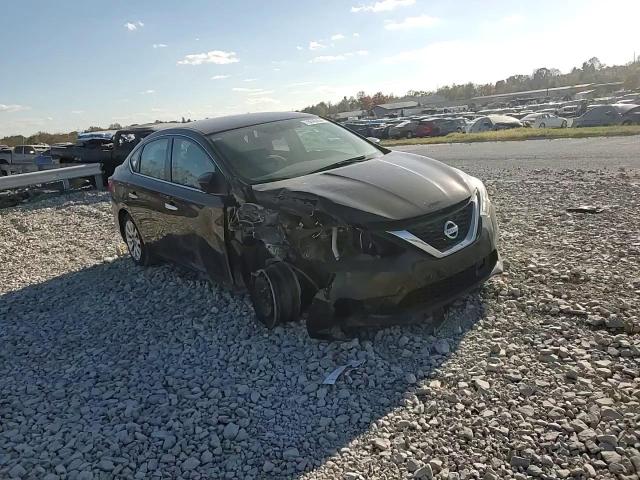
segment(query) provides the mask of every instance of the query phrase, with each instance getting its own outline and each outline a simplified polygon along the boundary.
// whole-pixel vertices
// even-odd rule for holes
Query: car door
[[[11,153],[10,157],[12,165],[13,164],[21,164],[20,160],[22,157],[23,151],[23,147],[21,146],[16,146]]]
[[[170,137],[161,137],[144,145],[139,152],[135,152],[131,162],[131,167],[134,174],[131,183],[126,187],[125,198],[130,212],[145,243],[155,253],[167,258],[171,258],[171,249],[167,241],[168,229],[165,215],[167,200],[166,190],[170,183],[169,163]]]
[[[173,252],[180,257],[180,263],[201,271],[224,283],[231,283],[231,278],[225,242],[225,205],[226,195],[217,195],[203,192],[197,180],[204,174],[213,172],[222,175],[203,139],[177,135],[172,139],[171,160],[171,183],[166,192],[168,197],[165,214],[168,234]]]
[[[36,151],[33,147],[29,146],[24,146],[22,155],[20,157],[19,162],[24,165],[33,165],[34,163],[35,157],[37,156],[37,152]]]

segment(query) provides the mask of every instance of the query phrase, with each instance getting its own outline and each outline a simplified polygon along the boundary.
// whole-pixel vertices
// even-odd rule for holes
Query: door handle
[[[167,210],[176,211],[178,210],[178,207],[170,203],[165,203],[164,205]]]
[[[129,192],[128,195],[129,198],[132,199],[138,199],[138,195],[134,192]]]

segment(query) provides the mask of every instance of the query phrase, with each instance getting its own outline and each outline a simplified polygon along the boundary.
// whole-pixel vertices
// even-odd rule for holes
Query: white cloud
[[[168,45],[161,43],[157,43],[159,44],[153,44],[153,48],[155,49],[162,48],[166,48]]]
[[[299,45],[295,47],[297,48],[296,49],[299,51],[303,50],[303,47]]]
[[[229,78],[229,75],[215,75],[210,78],[213,80],[220,80],[224,79]]]
[[[154,94],[155,92],[155,90],[151,89],[146,90],[141,92],[140,93],[144,95],[149,94]]]
[[[27,110],[29,109],[29,107],[21,105],[15,104],[0,104],[0,112],[4,112],[11,113]]]
[[[315,84],[317,82],[308,81],[304,81],[306,82],[299,82],[293,83],[286,85],[289,87],[294,87],[307,86]]]
[[[130,31],[134,31],[140,28],[144,27],[144,23],[140,21],[135,21],[137,22],[125,22],[124,27]]]
[[[331,40],[334,41],[336,41],[344,39],[346,37],[343,34],[339,33],[331,36]]]
[[[250,96],[269,95],[274,93],[274,90],[268,90],[256,89],[257,91],[250,92],[246,95]]]
[[[310,41],[308,46],[309,50],[316,50],[320,49],[325,48],[327,47],[323,44],[319,42],[314,41]]]
[[[82,110],[72,110],[70,113],[75,115],[79,115],[84,113],[84,111]]]
[[[326,55],[324,56],[319,56],[315,57],[308,62],[310,63],[326,63],[345,60],[347,56],[341,55]]]
[[[356,56],[366,56],[369,52],[366,50],[359,50],[354,52],[349,52],[337,55],[331,55],[319,56],[315,57],[308,62],[310,63],[327,63],[346,60],[348,58]]]
[[[355,38],[361,37],[360,36],[360,34],[356,32],[351,35]]]
[[[502,18],[501,21],[503,24],[510,25],[516,25],[520,24],[524,21],[525,17],[523,15],[519,14],[512,14]]]
[[[253,82],[259,79],[256,78],[246,78],[242,80],[245,82]]]
[[[261,88],[251,88],[239,87],[235,87],[231,89],[236,92],[253,93],[262,92],[265,91]]]
[[[183,60],[178,61],[177,63],[183,65],[199,65],[207,63],[220,64],[218,65],[236,63],[240,60],[236,57],[236,53],[231,51],[229,52],[217,50],[214,50],[204,53],[186,55]]]
[[[397,8],[402,7],[410,6],[415,4],[415,0],[383,0],[367,5],[353,6],[350,11],[355,13],[360,12],[371,12],[375,13],[391,11]]]
[[[397,22],[390,21],[385,24],[385,29],[390,30],[405,30],[417,28],[427,28],[432,27],[440,23],[442,21],[438,18],[429,16],[430,15],[420,15],[422,16],[408,17],[401,21]]]

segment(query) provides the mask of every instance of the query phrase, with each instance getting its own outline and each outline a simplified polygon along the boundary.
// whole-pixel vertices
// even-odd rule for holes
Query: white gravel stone
[[[308,338],[303,321],[268,331],[256,324],[248,297],[211,285],[194,274],[164,264],[146,269],[132,265],[114,231],[107,193],[69,194],[0,211],[0,255],[11,252],[10,260],[0,258],[0,404],[0,478],[171,478],[292,478],[322,480],[341,478],[412,478],[416,472],[444,479],[499,478],[622,478],[640,473],[638,422],[640,339],[633,326],[638,324],[639,296],[640,245],[619,232],[640,232],[639,170],[507,169],[475,163],[464,168],[486,181],[497,209],[505,274],[453,304],[435,331],[426,324],[359,332],[354,342],[322,342]],[[599,215],[566,214],[565,206],[605,202],[612,207]],[[366,360],[360,367],[345,371],[334,386],[320,386],[330,371],[353,360]]]

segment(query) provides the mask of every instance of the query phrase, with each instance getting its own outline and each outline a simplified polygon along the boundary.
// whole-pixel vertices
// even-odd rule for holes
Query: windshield
[[[213,134],[208,137],[236,173],[251,183],[262,183],[305,175],[313,172],[330,169],[333,165],[337,167],[353,161],[362,161],[384,155],[382,151],[345,129],[321,118],[304,118],[272,122]]]

